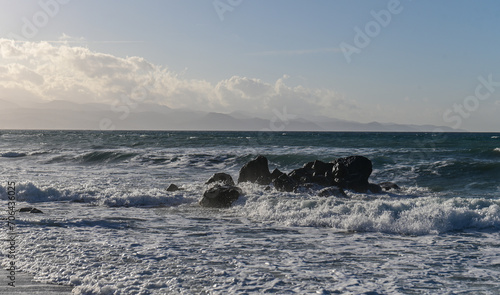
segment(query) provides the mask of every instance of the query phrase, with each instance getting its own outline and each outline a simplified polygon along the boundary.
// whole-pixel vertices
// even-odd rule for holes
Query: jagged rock
[[[333,186],[322,189],[318,192],[318,196],[323,197],[330,197],[332,196],[346,198],[347,196],[342,188],[334,186]]]
[[[265,185],[269,184],[271,181],[271,174],[269,171],[267,158],[263,156],[258,156],[257,158],[245,164],[240,170],[238,179],[238,183],[245,182],[250,182]]]
[[[36,208],[32,207],[22,207],[24,208],[20,208],[19,212],[36,213],[43,213],[42,211]]]
[[[222,183],[226,185],[234,186],[235,184],[232,178],[229,174],[225,173],[216,173],[204,184],[209,184],[211,183],[218,182]]]
[[[333,166],[333,163],[326,163],[319,160],[315,160],[313,163],[312,168],[316,174],[326,175],[324,174],[332,170]]]
[[[203,196],[199,202],[200,205],[204,207],[221,208],[227,208],[231,206],[233,202],[237,200],[242,193],[241,189],[237,187],[228,185],[216,185],[209,189],[204,192]]]
[[[337,159],[331,163],[333,164],[332,171],[332,179],[335,184],[343,188],[351,189],[357,192],[366,192],[369,188],[368,179],[372,172],[372,162],[368,158],[361,156],[351,156],[349,157]]]
[[[271,181],[277,180],[276,179],[280,176],[286,174],[282,172],[279,169],[275,168],[271,174]]]
[[[278,191],[293,192],[297,185],[297,182],[291,177],[285,174],[283,174],[273,181],[274,186]]]
[[[382,182],[384,183],[379,183],[379,185],[383,190],[388,191],[392,189],[400,189],[400,187],[396,184],[392,182]]]
[[[341,163],[343,162],[334,162],[333,165],[331,173],[332,181],[335,184],[341,187],[346,187],[346,184],[345,179],[348,175],[348,172],[346,166]]]
[[[167,187],[167,191],[172,192],[180,190],[180,189],[177,185],[173,184],[170,184],[168,188]]]
[[[322,186],[329,186],[333,184],[331,173],[333,167],[333,163],[326,163],[318,160],[314,160],[316,161],[305,163],[302,168],[295,169],[288,175],[296,181],[301,184],[308,183],[314,183],[318,184]]]
[[[238,183],[245,182],[251,182],[266,185],[272,182],[276,190],[280,191],[291,192],[295,191],[300,192],[307,190],[311,192],[320,190],[319,195],[327,195],[346,196],[343,190],[347,189],[363,193],[369,192],[376,193],[381,193],[383,188],[384,190],[399,188],[397,185],[390,183],[384,183],[380,185],[368,183],[368,180],[372,172],[372,162],[367,158],[363,156],[351,156],[343,158],[339,158],[329,163],[318,160],[306,163],[300,168],[294,170],[287,174],[275,168],[271,174],[269,171],[267,158],[259,156],[255,159],[250,161],[241,168],[238,179]],[[230,185],[234,183],[221,181],[220,182]]]
[[[294,180],[299,183],[307,183],[312,182],[312,175],[313,171],[306,168],[298,168],[289,173],[288,176],[292,178]]]
[[[309,163],[305,163],[302,168],[309,170],[313,170],[313,168],[314,162],[307,162]]]

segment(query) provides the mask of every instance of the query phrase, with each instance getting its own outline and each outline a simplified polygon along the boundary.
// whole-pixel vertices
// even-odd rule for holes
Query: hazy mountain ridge
[[[72,129],[95,130],[103,129],[132,130],[210,130],[233,131],[373,131],[430,132],[438,130],[450,132],[457,131],[464,131],[441,126],[427,125],[412,125],[374,122],[364,123],[321,117],[305,119],[297,116],[281,117],[283,116],[260,114],[256,116],[243,112],[235,112],[228,114],[213,112],[201,112],[188,110],[174,109],[164,106],[145,103],[128,106],[111,106],[97,103],[87,104],[81,104],[65,101],[53,101],[48,103],[38,104],[33,107],[19,107],[14,104],[7,104],[0,109],[0,129]]]

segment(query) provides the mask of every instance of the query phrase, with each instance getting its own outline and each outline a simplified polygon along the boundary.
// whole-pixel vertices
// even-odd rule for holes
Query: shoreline
[[[0,268],[0,294],[7,294],[20,295],[24,294],[29,295],[60,295],[71,294],[74,287],[70,286],[61,285],[53,284],[48,284],[37,282],[33,280],[34,276],[28,273],[19,271],[16,274],[15,287],[10,286],[7,284],[11,281],[7,277],[9,272],[3,268]]]

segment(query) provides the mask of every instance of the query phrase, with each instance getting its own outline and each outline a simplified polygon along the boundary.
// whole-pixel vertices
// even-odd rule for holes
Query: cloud
[[[18,42],[0,38],[0,99],[9,100],[15,103],[22,101],[36,102],[56,100],[65,100],[80,103],[98,102],[113,105],[126,103],[131,100],[141,101],[177,108],[188,108],[194,110],[229,112],[241,110],[256,113],[271,113],[273,109],[281,109],[285,107],[293,114],[324,115],[332,117],[340,113],[357,108],[356,103],[344,99],[330,89],[312,89],[299,86],[292,87],[286,84],[287,75],[271,83],[254,78],[234,76],[214,84],[202,79],[187,79],[163,66],[156,65],[140,57],[121,57],[93,51],[85,47],[73,46],[69,43],[29,42]]]

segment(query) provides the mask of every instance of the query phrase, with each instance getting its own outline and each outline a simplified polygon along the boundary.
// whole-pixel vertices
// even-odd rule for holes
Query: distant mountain
[[[437,129],[450,132],[464,130],[457,130],[447,127],[441,127],[430,125],[410,125],[374,122],[368,123],[362,123],[323,117],[310,118],[306,119],[298,117],[284,121],[277,116],[267,116],[265,114],[257,116],[242,112],[235,112],[228,114],[213,112],[204,112],[176,109],[148,103],[139,103],[135,105],[121,105],[111,106],[97,103],[87,104],[81,104],[65,101],[54,101],[36,104],[29,108],[22,108],[15,104],[0,100],[0,104],[4,103],[0,111],[0,129],[73,129],[96,130],[105,127],[111,127],[118,130],[210,130],[233,131],[348,131],[387,131],[418,132],[422,131],[431,132]],[[271,119],[263,119],[267,117]]]
[[[230,115],[219,113],[211,112],[200,118],[191,122],[187,123],[185,127],[189,129],[193,129],[198,130],[202,129],[213,130],[225,130],[223,131],[238,130],[246,131],[255,130],[260,130],[265,127],[266,121],[262,119],[254,118],[246,118],[238,119]]]
[[[336,119],[332,119],[331,121],[326,121],[318,122],[318,125],[325,130],[332,131],[358,131],[375,132],[379,131],[390,132],[433,132],[437,130],[447,132],[451,132],[464,131],[466,130],[459,130],[444,126],[424,125],[413,125],[390,123],[378,123],[380,122],[361,123],[357,122],[340,120]]]
[[[0,109],[15,109],[20,107],[20,106],[12,102],[0,99]]]

